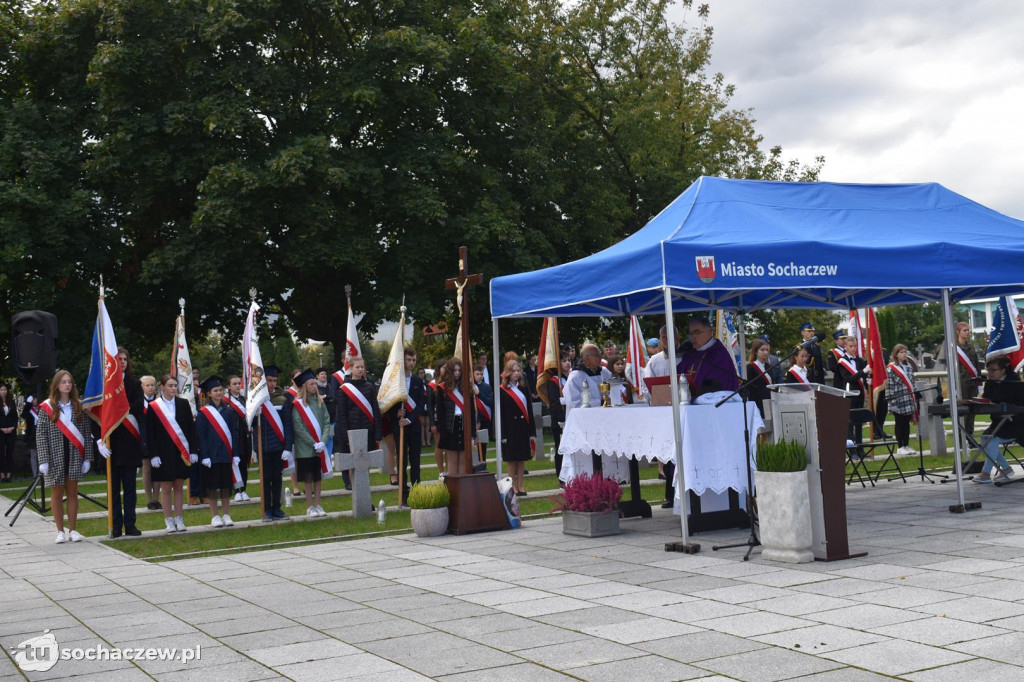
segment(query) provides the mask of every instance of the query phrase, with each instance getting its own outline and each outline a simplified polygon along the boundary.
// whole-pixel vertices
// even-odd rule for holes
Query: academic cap
[[[316,379],[316,375],[312,369],[307,368],[293,378],[294,385],[298,388],[302,387],[307,381]]]
[[[200,387],[204,393],[207,393],[213,389],[219,387],[223,387],[224,385],[222,377],[216,375],[212,375],[202,382],[201,381]]]

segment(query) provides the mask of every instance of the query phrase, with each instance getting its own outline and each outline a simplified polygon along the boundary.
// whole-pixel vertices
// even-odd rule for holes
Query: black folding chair
[[[851,472],[847,479],[847,485],[851,485],[855,477],[861,483],[862,487],[867,487],[864,478],[861,474],[865,474],[869,483],[874,487],[875,483],[866,467],[865,459],[861,457],[863,444],[854,444],[846,448],[847,459],[848,463],[851,468]],[[869,410],[859,410],[855,408],[850,410],[850,423],[854,425],[863,424],[863,422],[857,421],[862,417],[857,413],[866,412],[873,417]]]
[[[895,470],[896,476],[886,477],[890,481],[899,478],[906,482],[906,478],[895,456],[898,445],[896,440],[885,433],[875,414],[871,410],[864,408],[856,408],[850,410],[850,420],[854,425],[867,426],[871,429],[872,434],[880,434],[880,438],[873,438],[864,441],[858,445],[862,450],[873,456],[876,450],[882,450],[887,454],[880,467],[875,473],[874,482],[877,482],[885,471],[890,462]]]

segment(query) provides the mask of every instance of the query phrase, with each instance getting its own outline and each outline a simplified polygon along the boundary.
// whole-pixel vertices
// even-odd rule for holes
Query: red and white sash
[[[371,423],[375,422],[373,413],[373,409],[369,401],[364,394],[349,382],[341,386],[341,389],[349,399],[357,405]]]
[[[751,364],[766,383],[767,385],[772,383],[770,376],[765,373],[756,362],[752,362]]]
[[[137,441],[141,442],[141,435],[139,425],[137,420],[130,412],[121,423]]]
[[[837,347],[838,348],[832,348],[830,351],[834,356],[837,362],[845,357],[845,352]]]
[[[191,462],[190,455],[190,447],[186,437],[176,419],[167,413],[167,409],[162,400],[158,399],[152,402],[151,406],[172,441],[179,452],[185,464],[190,466]]]
[[[227,404],[233,409],[240,419],[244,420],[246,417],[246,413],[245,406],[241,403],[239,399],[233,396],[227,396]]]
[[[799,383],[809,383],[803,374],[799,372],[796,367],[790,367],[788,373]]]
[[[489,421],[493,418],[490,410],[480,397],[476,395],[475,399],[475,403],[477,408],[487,421]]]
[[[959,361],[969,374],[971,378],[978,378],[978,371],[965,352],[961,347],[957,346],[956,349]]]
[[[315,415],[309,407],[299,400],[295,400],[292,404],[306,428],[315,443],[323,443],[322,429]],[[320,460],[321,470],[321,474],[325,476],[331,474],[331,469],[328,464],[326,448],[317,454]]]
[[[411,397],[408,393],[406,399],[404,402],[403,407],[407,418],[413,413],[418,405]]]
[[[289,386],[287,390],[285,392],[295,398],[298,396],[298,389],[293,386]]]
[[[228,427],[222,416],[216,408],[210,404],[200,409],[200,413],[206,417],[214,431],[226,447],[230,455],[234,455],[233,443],[233,439]]]
[[[857,375],[858,371],[854,363],[848,357],[844,357],[837,363],[844,368],[853,376]],[[861,394],[865,396],[867,395],[866,387],[862,378],[858,378],[857,380],[861,390]]]
[[[339,385],[340,386],[345,384],[345,376],[343,370],[339,370],[334,372],[332,376],[336,379]]]
[[[505,392],[516,404],[526,420],[530,422],[530,417],[521,392],[516,388],[502,385],[501,390]]]
[[[38,425],[38,415],[39,407],[35,406],[30,407],[30,412],[32,416],[34,425]]]
[[[85,454],[85,442],[82,433],[66,414],[58,408],[59,416],[56,422],[57,427],[75,448],[79,451],[80,455],[84,458]],[[52,419],[55,407],[47,400],[41,403],[40,407],[46,415]]]
[[[274,408],[269,401],[266,401],[260,406],[261,414],[266,422],[267,421],[277,437],[280,443],[284,446],[285,440],[282,421],[277,409]]]
[[[913,421],[916,422],[918,418],[918,405],[914,389],[909,378],[900,366],[892,362],[890,362],[888,366],[889,370],[895,374],[908,391],[914,404],[914,416]]]
[[[464,404],[461,393],[457,388],[451,391],[447,391],[447,394],[459,409],[464,414],[465,410]]]
[[[426,384],[427,386],[436,391],[437,387],[436,381],[432,380]]]

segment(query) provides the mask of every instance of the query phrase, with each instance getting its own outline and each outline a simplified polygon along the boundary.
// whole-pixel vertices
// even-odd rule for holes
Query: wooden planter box
[[[586,537],[599,537],[620,534],[619,509],[602,512],[578,512],[566,510],[562,512],[564,534]]]

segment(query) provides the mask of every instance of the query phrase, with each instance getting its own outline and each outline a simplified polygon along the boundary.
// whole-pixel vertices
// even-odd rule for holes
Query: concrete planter
[[[767,560],[790,563],[806,563],[815,560],[811,549],[813,542],[811,513],[806,470],[795,472],[756,472],[757,505],[760,528],[760,540],[763,547],[762,557]]]
[[[434,537],[442,535],[447,532],[449,521],[449,511],[447,507],[440,508],[420,509],[411,509],[411,521],[412,527],[417,536],[422,537]]]
[[[579,512],[566,510],[562,512],[564,534],[574,535],[586,537],[599,537],[620,534],[619,509],[602,512]]]

